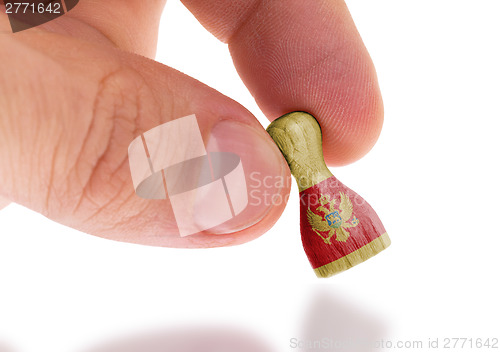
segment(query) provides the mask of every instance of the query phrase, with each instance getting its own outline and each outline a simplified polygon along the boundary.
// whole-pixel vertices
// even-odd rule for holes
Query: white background
[[[111,242],[67,228],[14,204],[0,212],[0,351],[8,347],[14,351],[90,351],[93,347],[155,332],[175,335],[180,329],[196,340],[191,330],[212,327],[231,335],[232,328],[259,341],[273,351],[291,351],[290,338],[329,337],[339,339],[367,337],[388,340],[424,340],[449,337],[500,338],[499,218],[500,84],[500,7],[498,1],[391,1],[355,0],[347,3],[376,66],[385,104],[385,124],[378,143],[363,160],[331,171],[370,202],[382,219],[394,244],[367,262],[328,280],[316,279],[302,250],[298,225],[299,202],[295,186],[289,204],[277,224],[259,239],[239,247],[205,250],[185,250],[150,247]],[[157,59],[201,80],[244,105],[258,117],[264,125],[268,124],[235,72],[226,46],[207,33],[177,0],[170,0],[164,12]],[[165,346],[163,352],[174,352]]]

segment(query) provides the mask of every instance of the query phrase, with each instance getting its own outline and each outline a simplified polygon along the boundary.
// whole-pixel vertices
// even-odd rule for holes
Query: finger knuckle
[[[139,122],[145,114],[151,114],[157,104],[152,99],[149,89],[143,78],[133,69],[121,67],[119,69],[103,77],[99,82],[93,102],[93,106],[87,130],[79,148],[74,168],[73,187],[77,202],[74,208],[74,212],[83,212],[95,215],[104,212],[110,214],[116,213],[119,208],[125,206],[134,192],[128,169],[128,145],[138,134]]]

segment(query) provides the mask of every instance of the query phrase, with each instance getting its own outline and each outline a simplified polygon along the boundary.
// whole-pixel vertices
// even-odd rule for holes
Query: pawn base
[[[314,269],[315,272],[318,277],[323,278],[329,277],[337,274],[363,262],[390,246],[391,241],[386,232],[364,246],[330,263]]]

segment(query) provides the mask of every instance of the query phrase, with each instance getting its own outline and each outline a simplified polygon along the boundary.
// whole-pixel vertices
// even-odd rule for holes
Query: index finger
[[[242,79],[267,117],[272,120],[286,113],[299,110],[309,112],[317,118],[323,130],[324,153],[326,162],[331,165],[347,164],[360,158],[370,150],[379,136],[383,121],[383,104],[373,64],[350,15],[346,5],[343,0],[316,0],[312,1],[296,0],[281,1],[261,0],[216,0],[208,2],[203,0],[181,0],[206,28],[221,40],[228,43],[236,67]]]

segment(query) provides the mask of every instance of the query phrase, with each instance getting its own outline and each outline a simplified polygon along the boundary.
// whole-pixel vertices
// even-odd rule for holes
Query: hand
[[[3,12],[0,17],[0,55],[2,59],[0,84],[0,195],[43,214],[49,218],[84,232],[115,240],[171,247],[205,247],[238,244],[258,237],[272,226],[283,210],[285,203],[260,205],[217,234],[208,231],[182,238],[178,234],[169,201],[143,199],[134,194],[128,162],[127,147],[135,137],[167,121],[196,113],[204,139],[216,135],[218,143],[238,153],[244,161],[247,174],[253,170],[278,178],[289,178],[289,171],[278,150],[261,125],[244,107],[197,81],[150,59],[154,58],[159,20],[165,1],[120,0],[81,0],[77,7],[65,15],[44,25],[15,34],[10,34],[7,16]],[[383,122],[383,108],[374,68],[344,2],[340,0],[289,1],[227,0],[183,0],[184,4],[211,33],[228,44],[237,70],[262,110],[270,120],[295,110],[307,111],[317,118],[323,130],[325,160],[331,165],[348,164],[365,155],[377,140]],[[284,198],[290,190],[285,185],[272,188],[273,194]]]

